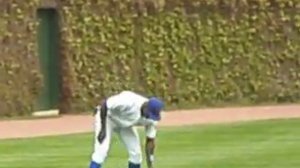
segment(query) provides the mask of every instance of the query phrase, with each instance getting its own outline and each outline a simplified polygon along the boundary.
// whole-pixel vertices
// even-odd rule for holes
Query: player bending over
[[[94,150],[92,155],[92,159],[90,163],[90,168],[101,168],[105,160],[110,147],[111,138],[113,131],[117,133],[124,144],[128,152],[129,158],[128,168],[140,168],[142,161],[142,155],[138,132],[134,126],[145,126],[146,138],[146,158],[148,167],[152,168],[154,157],[155,139],[157,130],[156,129],[157,122],[162,118],[160,114],[164,106],[162,101],[155,97],[147,98],[130,91],[124,91],[106,99],[102,104],[96,107],[95,122],[95,139]]]

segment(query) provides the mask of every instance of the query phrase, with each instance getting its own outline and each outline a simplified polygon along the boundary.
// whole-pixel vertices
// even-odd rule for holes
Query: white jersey
[[[158,123],[152,120],[148,119],[147,119],[141,116],[141,109],[143,104],[148,101],[148,98],[142,96],[130,91],[124,91],[107,99],[106,103],[108,110],[108,118],[109,118],[119,127],[128,127],[137,125],[141,126],[145,126],[146,130],[146,135],[151,138],[154,138],[156,134],[156,123]]]
[[[141,109],[143,104],[148,101],[148,98],[142,96],[130,91],[124,91],[118,94],[109,97],[106,101],[107,111],[106,134],[101,144],[98,139],[99,134],[101,130],[100,106],[97,106],[97,112],[95,116],[95,123],[94,150],[92,156],[92,161],[101,165],[104,162],[109,150],[112,137],[112,133],[115,132],[119,135],[121,141],[124,143],[129,155],[129,162],[137,164],[142,164],[142,154],[139,136],[137,130],[134,126],[145,126],[145,133],[148,138],[155,138],[157,130],[156,129],[157,121],[143,117],[141,114]]]

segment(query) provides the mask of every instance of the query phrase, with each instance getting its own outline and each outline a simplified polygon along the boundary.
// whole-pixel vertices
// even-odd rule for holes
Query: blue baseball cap
[[[155,97],[151,97],[148,102],[147,113],[148,117],[153,120],[158,121],[162,118],[161,117],[160,113],[164,106],[164,103],[159,99]]]

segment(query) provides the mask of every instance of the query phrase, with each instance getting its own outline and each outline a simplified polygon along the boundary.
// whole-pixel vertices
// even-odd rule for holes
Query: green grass
[[[157,142],[156,168],[300,168],[300,120],[294,119],[292,120],[278,120],[231,124],[192,126],[188,127],[168,128],[162,128],[158,134],[159,138]],[[92,148],[92,134],[82,134],[78,135],[72,135],[26,139],[4,140],[0,141],[0,168],[87,168],[89,161]],[[110,153],[104,168],[127,168],[127,158],[126,151],[115,135]]]

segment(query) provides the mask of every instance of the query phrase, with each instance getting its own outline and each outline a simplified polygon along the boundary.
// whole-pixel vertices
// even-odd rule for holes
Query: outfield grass
[[[292,119],[294,120],[283,120],[263,121],[247,123],[241,123],[225,125],[199,126],[175,128],[163,128],[159,134],[158,145],[156,160],[156,168],[300,168],[300,120]],[[9,140],[4,140],[0,141],[0,168],[87,168],[92,148],[92,134],[82,134],[78,135],[73,135],[27,139]],[[105,168],[127,168],[127,158],[125,149],[115,135],[113,140],[112,149],[105,165]]]

